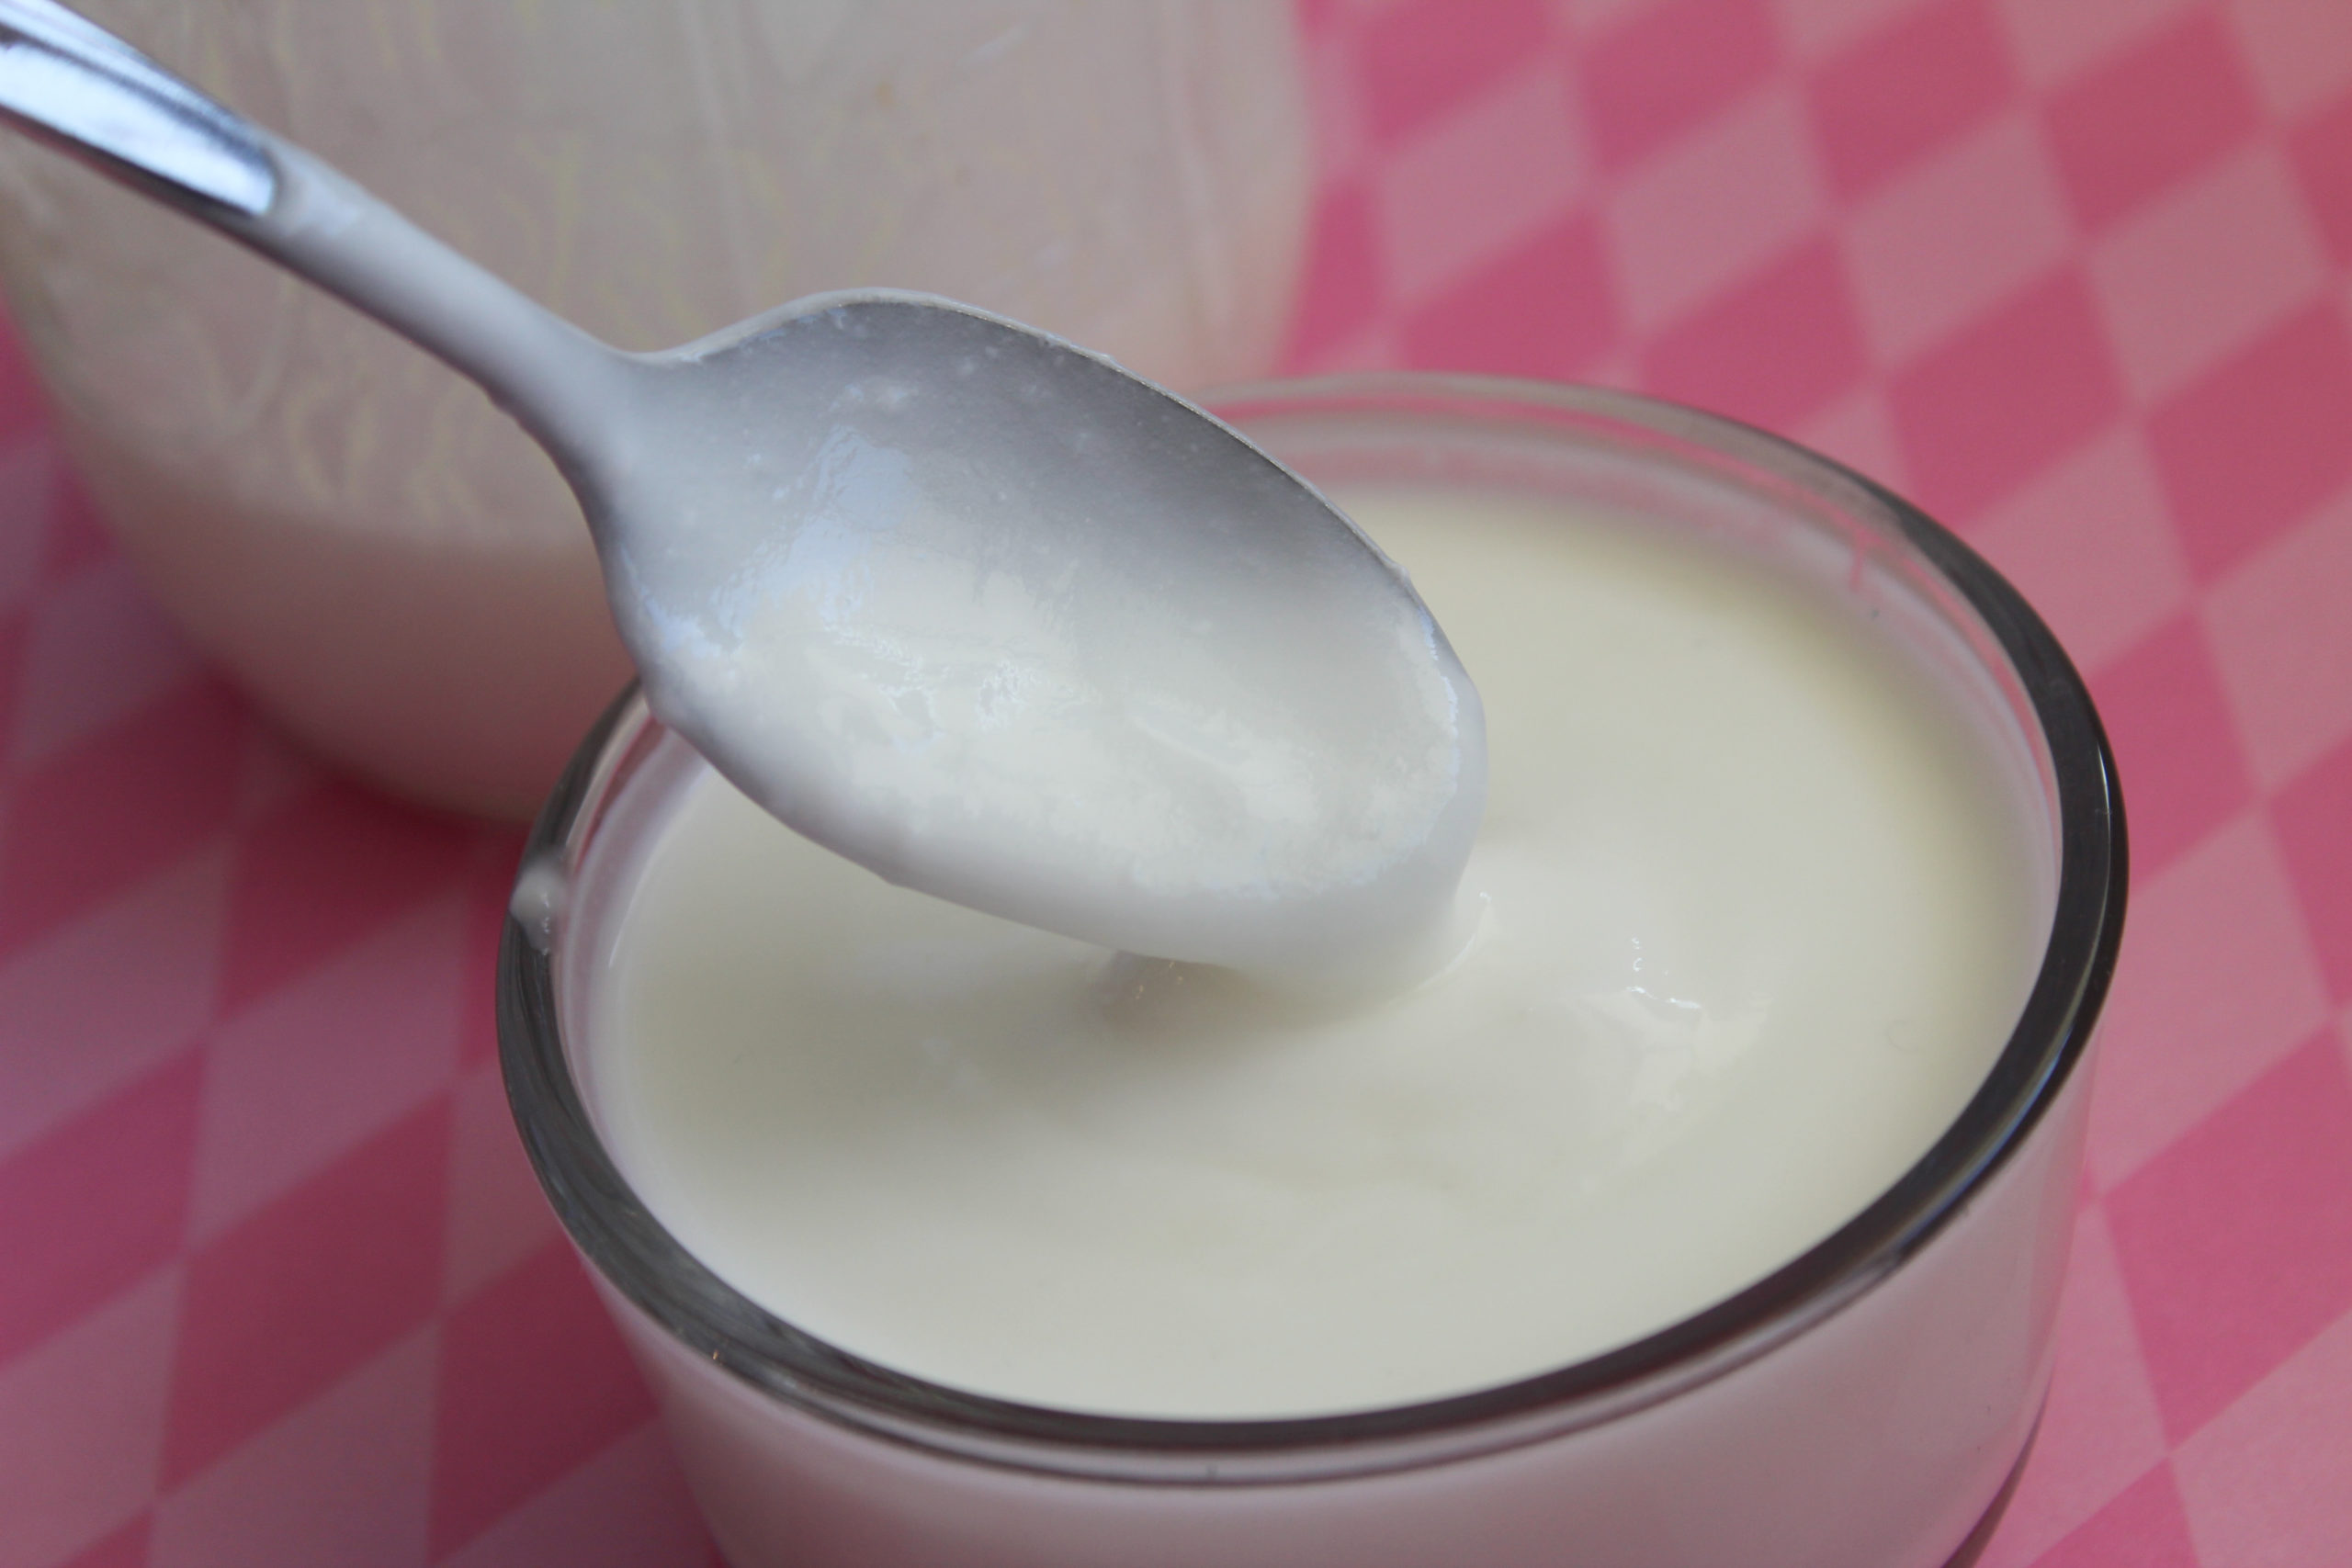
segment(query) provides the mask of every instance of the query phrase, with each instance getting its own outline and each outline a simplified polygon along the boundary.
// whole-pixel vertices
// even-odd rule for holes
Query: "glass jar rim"
[[[597,1137],[561,1043],[552,942],[509,917],[497,967],[498,1032],[506,1086],[526,1150],[559,1218],[609,1285],[680,1343],[756,1389],[806,1413],[922,1450],[1012,1468],[1133,1483],[1242,1483],[1329,1478],[1442,1462],[1616,1420],[1732,1371],[1836,1314],[1922,1248],[2010,1160],[2074,1074],[2086,1048],[2117,959],[2129,875],[2123,818],[2112,756],[2086,688],[2048,627],[2011,585],[1958,537],[1883,487],[1792,443],[1716,416],[1624,392],[1502,378],[1396,371],[1259,383],[1213,392],[1202,400],[1227,418],[1389,419],[1583,435],[1728,475],[1804,503],[1856,515],[1912,551],[1977,619],[2014,675],[2046,751],[2057,829],[2057,871],[2049,940],[2018,1023],[1975,1095],[1928,1150],[1873,1201],[1827,1237],[1734,1295],[1615,1349],[1511,1382],[1428,1402],[1321,1416],[1220,1420],[1152,1418],[1054,1409],[966,1393],[870,1363],[776,1319],[708,1271],[643,1208]],[[630,758],[661,731],[632,685],[584,738],[531,830],[523,865],[572,867]]]

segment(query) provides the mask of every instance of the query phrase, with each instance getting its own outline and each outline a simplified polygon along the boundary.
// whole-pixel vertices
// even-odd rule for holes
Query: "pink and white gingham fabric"
[[[2317,1568],[2352,1562],[2352,0],[1412,0],[1306,9],[1325,169],[1294,367],[1428,367],[1603,381],[1697,402],[1797,436],[1909,492],[1981,547],[2041,605],[2087,674],[2114,731],[2133,820],[2135,902],[2107,1037],[2056,1386],[2038,1451],[1986,1562],[1993,1568]],[[558,1236],[519,1154],[492,1064],[489,967],[517,836],[419,815],[323,774],[268,732],[159,618],[62,468],[17,355],[0,344],[0,1568],[705,1567],[715,1562],[636,1377]]]

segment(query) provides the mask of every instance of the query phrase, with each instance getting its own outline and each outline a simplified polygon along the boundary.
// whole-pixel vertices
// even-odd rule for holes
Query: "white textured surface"
[[[2041,931],[2023,833],[1991,752],[1934,684],[1835,598],[1725,555],[1532,502],[1370,495],[1341,500],[1413,573],[1487,693],[1494,772],[1486,828],[1463,884],[1480,930],[1453,967],[1406,995],[1313,1007],[1214,972],[1137,963],[892,890],[790,837],[704,773],[628,880],[573,902],[616,914],[582,932],[591,1081],[617,1160],[658,1217],[719,1273],[794,1324],[887,1365],[1020,1401],[1152,1415],[1283,1415],[1433,1398],[1560,1366],[1664,1325],[1771,1271],[1853,1215],[1923,1154],[1975,1089],[2011,1027]]]

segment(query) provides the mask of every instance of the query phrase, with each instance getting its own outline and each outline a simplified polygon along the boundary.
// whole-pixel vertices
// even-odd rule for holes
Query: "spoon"
[[[1157,957],[1295,973],[1393,964],[1442,924],[1484,806],[1484,730],[1477,694],[1405,575],[1311,488],[1213,417],[1101,357],[1009,320],[934,297],[876,288],[809,297],[663,354],[611,349],[443,245],[320,160],[244,120],[54,0],[0,0],[0,118],[233,238],[384,323],[472,379],[549,453],[583,507],[617,625],[655,713],[747,795],[801,833],[899,884],[1047,930]]]

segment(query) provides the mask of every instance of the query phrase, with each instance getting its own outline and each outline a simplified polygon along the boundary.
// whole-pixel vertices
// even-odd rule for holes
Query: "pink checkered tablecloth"
[[[2056,1384],[2037,1453],[1985,1562],[1993,1568],[2322,1568],[2352,1562],[2352,0],[1418,0],[1306,7],[1324,173],[1295,367],[1462,367],[1628,385],[1724,411],[1815,445],[1915,496],[1990,554],[2047,613],[2086,671],[2112,728],[2132,812],[2135,903],[2106,1037]],[[518,1152],[492,1062],[490,961],[518,837],[413,813],[320,773],[254,718],[158,617],[65,473],[14,350],[0,345],[0,1568],[713,1564],[636,1374],[562,1246]]]

